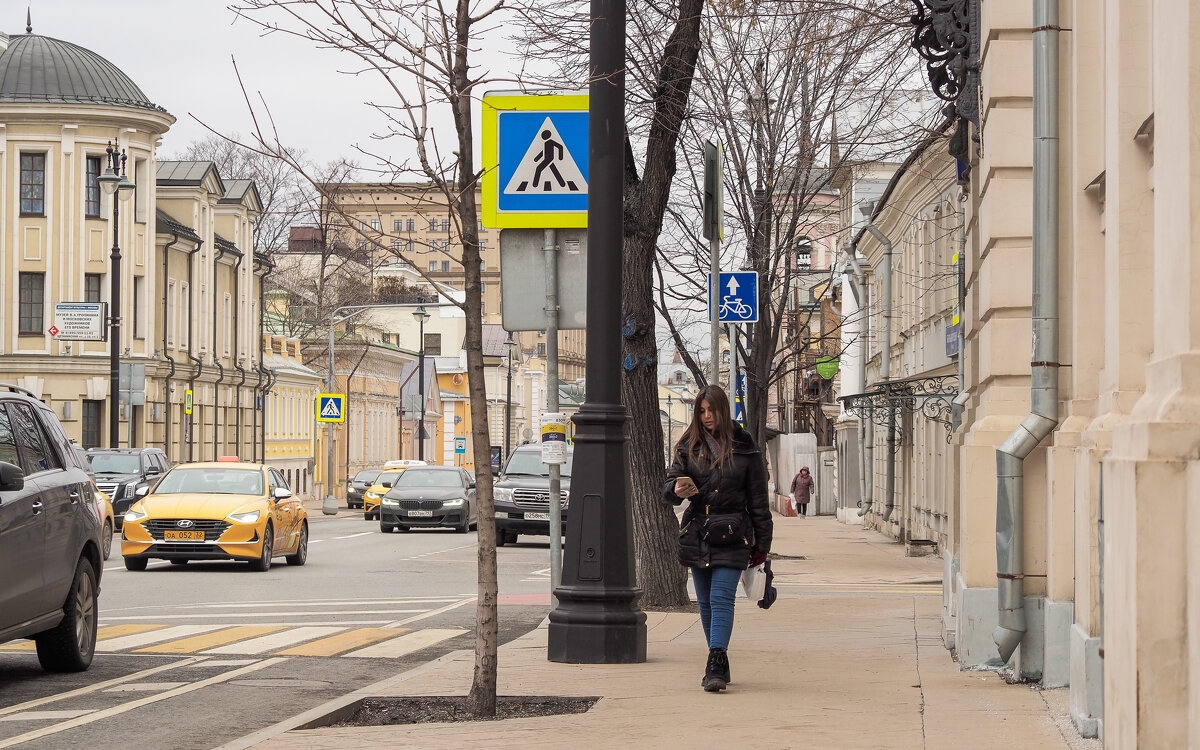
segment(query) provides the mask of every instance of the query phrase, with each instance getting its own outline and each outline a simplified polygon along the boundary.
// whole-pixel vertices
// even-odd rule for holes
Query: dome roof
[[[103,104],[166,112],[163,108],[153,104],[130,78],[113,64],[91,51],[65,41],[38,35],[12,35],[8,48],[0,54],[0,103],[23,102]]]

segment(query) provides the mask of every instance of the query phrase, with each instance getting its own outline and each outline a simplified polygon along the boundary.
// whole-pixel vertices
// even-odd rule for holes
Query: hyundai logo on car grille
[[[178,528],[185,529],[192,528],[194,525],[194,521],[186,519],[181,519],[183,520],[178,520],[176,524]]]

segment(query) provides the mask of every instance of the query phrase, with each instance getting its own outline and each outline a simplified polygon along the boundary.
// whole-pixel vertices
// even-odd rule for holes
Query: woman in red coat
[[[811,495],[815,490],[815,484],[809,472],[809,468],[806,466],[801,468],[800,472],[793,478],[791,485],[791,494],[799,516],[806,516],[806,511]]]

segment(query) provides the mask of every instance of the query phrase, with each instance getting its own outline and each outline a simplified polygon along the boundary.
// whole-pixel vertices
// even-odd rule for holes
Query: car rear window
[[[167,473],[154,490],[155,495],[190,493],[263,495],[263,480],[261,471],[252,469],[194,468],[176,468]]]

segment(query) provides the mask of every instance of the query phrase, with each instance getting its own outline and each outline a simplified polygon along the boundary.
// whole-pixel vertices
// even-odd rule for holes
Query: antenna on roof
[[[31,16],[31,6],[27,6],[27,21],[26,32],[27,34],[32,33]]]

